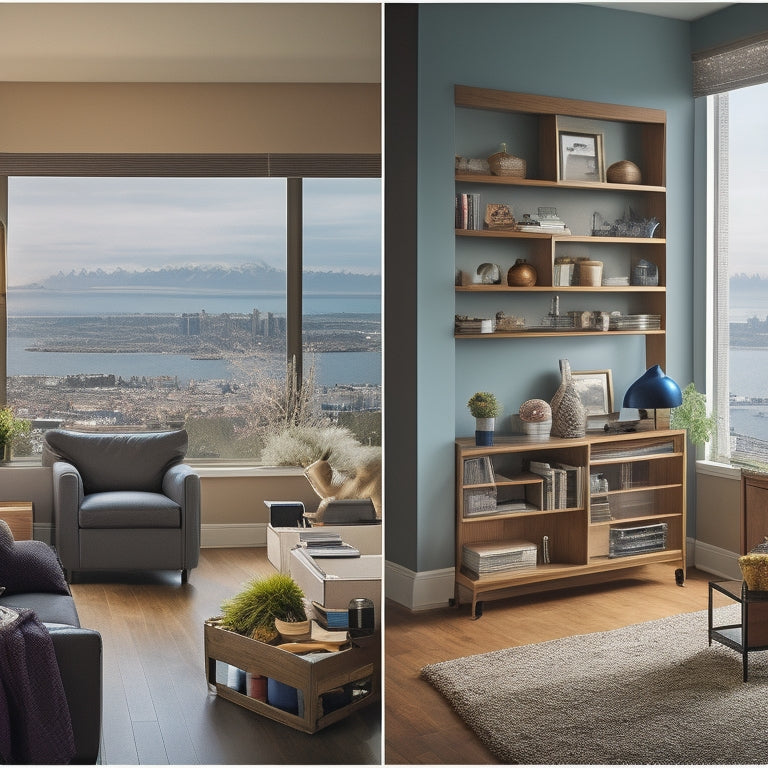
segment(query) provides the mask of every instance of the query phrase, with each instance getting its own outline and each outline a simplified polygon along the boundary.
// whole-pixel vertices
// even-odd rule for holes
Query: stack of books
[[[480,195],[473,193],[461,193],[455,195],[455,228],[467,230],[482,230],[484,226],[484,217],[480,210]]]
[[[341,533],[327,532],[316,528],[300,532],[299,542],[300,546],[305,547],[309,555],[315,558],[330,557],[361,557],[358,549],[348,544],[342,542]]]
[[[582,468],[557,462],[550,463],[537,461],[529,461],[529,472],[543,477],[543,509],[564,509],[581,507],[583,503],[582,488]]]

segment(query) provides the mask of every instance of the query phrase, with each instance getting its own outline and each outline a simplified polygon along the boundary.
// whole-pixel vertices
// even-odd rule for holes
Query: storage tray
[[[380,633],[356,639],[353,647],[314,661],[270,645],[249,638],[207,622],[204,625],[204,642],[209,688],[219,696],[261,715],[307,733],[313,733],[380,699]],[[288,712],[240,692],[218,679],[216,671],[217,660],[247,672],[271,678],[300,691],[303,701],[303,710],[301,716]],[[324,711],[323,702],[334,691],[356,681],[370,680],[370,693],[362,698],[332,711]]]

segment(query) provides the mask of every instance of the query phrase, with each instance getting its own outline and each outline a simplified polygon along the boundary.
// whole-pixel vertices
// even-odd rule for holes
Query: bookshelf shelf
[[[546,582],[575,577],[611,578],[611,574],[649,562],[673,562],[685,573],[686,465],[686,434],[681,429],[615,435],[591,434],[579,439],[503,437],[493,447],[476,446],[471,438],[456,439],[456,603],[471,601],[473,619],[482,614],[483,600],[503,598],[545,588]],[[479,567],[472,571],[467,567],[466,550],[472,554],[473,569],[478,552],[485,552],[492,543],[491,553],[479,557]],[[518,511],[509,511],[508,504],[522,506]],[[488,482],[478,482],[484,474]]]
[[[458,200],[455,233],[457,277],[455,314],[493,318],[498,311],[530,318],[544,315],[533,300],[517,302],[521,294],[561,293],[569,309],[660,315],[660,330],[606,332],[606,338],[620,333],[645,336],[645,365],[666,367],[666,114],[663,110],[601,103],[458,85],[454,87],[455,118],[465,120],[466,131],[457,131],[456,155],[480,159],[480,148],[497,135],[501,124],[511,142],[510,151],[527,161],[525,178],[456,172],[453,183]],[[641,169],[641,183],[617,183],[568,179],[558,143],[562,132],[604,133],[604,165],[629,158]],[[544,232],[488,228],[484,221],[487,204],[507,204],[517,220],[527,212],[535,216],[538,207],[557,208],[571,233],[553,228]],[[535,338],[542,339],[585,336],[594,334],[562,327],[557,329],[486,334],[455,334],[455,338],[478,340]],[[654,237],[599,236],[594,231],[641,233],[638,227],[603,228],[595,213],[616,224],[631,208],[631,222],[656,220],[659,226],[645,231]],[[607,285],[580,287],[575,266],[583,259],[603,261]],[[537,270],[536,285],[525,288],[506,286],[506,274],[520,257]],[[470,285],[481,262],[500,265],[503,285]],[[580,308],[575,300],[578,293],[610,296],[620,307],[597,301]],[[468,297],[481,293],[487,298],[487,313]]]

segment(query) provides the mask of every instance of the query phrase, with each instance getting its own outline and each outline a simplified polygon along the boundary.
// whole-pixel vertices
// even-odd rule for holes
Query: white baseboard
[[[267,547],[267,523],[248,523],[246,524],[202,524],[201,529],[201,547],[206,548],[239,547]]]
[[[396,563],[385,561],[385,593],[386,597],[414,611],[426,610],[441,607],[445,607],[454,596],[455,570],[450,568],[421,572],[414,572]]]
[[[707,543],[696,541],[694,551],[694,564],[696,568],[723,578],[740,580],[742,576],[738,563],[739,554],[715,546]]]

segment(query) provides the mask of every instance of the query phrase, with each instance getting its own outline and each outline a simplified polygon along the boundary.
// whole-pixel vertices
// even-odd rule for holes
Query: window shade
[[[149,176],[166,177],[207,177],[348,178],[381,177],[381,154],[172,154],[106,154],[84,153],[67,154],[47,153],[0,153],[0,176],[34,176],[135,177]]]
[[[692,54],[693,72],[693,93],[695,97],[710,95],[764,82],[768,82],[768,32],[727,45]]]

